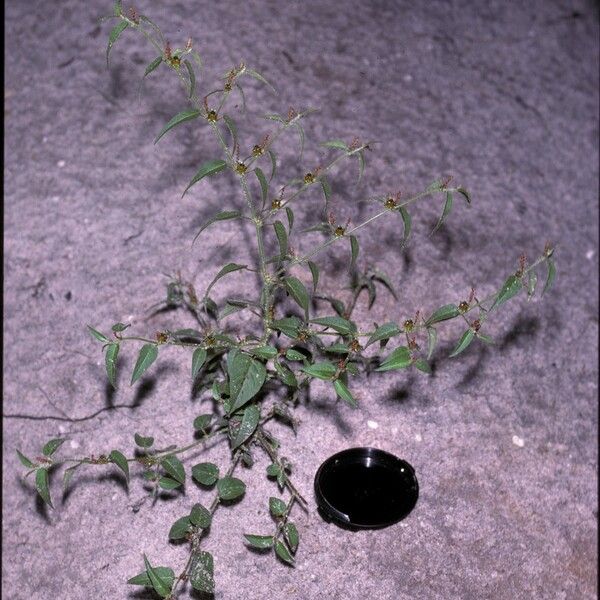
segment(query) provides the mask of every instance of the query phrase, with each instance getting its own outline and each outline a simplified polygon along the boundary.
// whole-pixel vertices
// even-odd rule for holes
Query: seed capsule
[[[274,210],[277,210],[281,208],[281,201],[278,199],[273,199],[271,204],[271,208]]]
[[[305,174],[304,179],[304,183],[308,185],[314,183],[315,179],[313,173],[309,172]]]
[[[336,237],[340,237],[344,236],[345,232],[345,228],[341,226],[337,226],[334,231],[334,233]]]
[[[206,117],[209,122],[215,122],[218,120],[218,116],[216,111],[212,110],[209,110]]]
[[[407,319],[404,323],[404,328],[406,332],[411,332],[414,328],[414,322],[411,320],[413,319]]]
[[[391,197],[387,198],[384,205],[386,208],[391,210],[396,208],[397,206],[397,204],[395,200]]]
[[[237,162],[235,169],[237,173],[241,175],[245,174],[247,170],[247,166],[242,162]]]
[[[469,309],[469,303],[465,301],[463,301],[459,304],[458,309],[461,314],[467,312]]]
[[[254,146],[252,149],[252,155],[255,157],[261,156],[262,155],[264,151],[262,147],[258,145],[254,145]]]

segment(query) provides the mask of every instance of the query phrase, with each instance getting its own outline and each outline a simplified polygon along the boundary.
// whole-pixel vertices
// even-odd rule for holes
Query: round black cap
[[[415,506],[418,496],[418,484],[414,470],[410,464],[385,451],[369,447],[360,447],[344,450],[330,457],[322,463],[315,476],[315,493],[320,514],[326,520],[348,529],[372,529],[386,527],[403,519]]]

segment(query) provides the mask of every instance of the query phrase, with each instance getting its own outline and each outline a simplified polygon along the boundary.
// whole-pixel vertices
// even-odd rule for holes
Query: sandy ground
[[[355,382],[360,411],[336,403],[329,389],[316,385],[309,405],[298,410],[302,423],[296,438],[283,427],[275,429],[294,465],[295,481],[311,502],[310,514],[295,513],[302,540],[295,570],[245,549],[241,533],[270,531],[266,500],[276,489],[264,476],[265,459],[240,476],[249,484],[245,500],[235,507],[218,510],[206,547],[215,555],[217,599],[559,599],[592,599],[597,593],[598,104],[598,11],[593,1],[475,2],[282,2],[257,0],[248,2],[141,2],[138,7],[160,23],[174,46],[192,36],[210,72],[218,74],[243,59],[278,85],[279,97],[249,80],[246,91],[251,113],[317,106],[322,110],[307,121],[307,152],[300,163],[294,135],[278,144],[282,170],[298,173],[324,159],[316,144],[330,138],[375,140],[363,183],[354,187],[355,164],[342,166],[333,180],[335,214],[358,222],[372,210],[365,197],[400,189],[408,195],[448,172],[473,193],[472,210],[460,203],[438,235],[427,237],[440,209],[439,201],[426,202],[413,212],[414,238],[405,254],[399,252],[401,224],[392,219],[360,235],[362,267],[367,257],[389,272],[400,293],[396,302],[384,289],[370,314],[362,297],[355,316],[362,324],[410,316],[465,297],[473,284],[485,296],[515,268],[518,254],[537,255],[548,240],[556,244],[558,276],[554,290],[541,301],[513,300],[489,325],[497,347],[471,346],[460,360],[445,359],[461,329],[445,328],[433,378],[402,372]],[[16,446],[31,456],[51,437],[65,436],[64,453],[85,454],[133,448],[133,432],[153,433],[160,445],[191,440],[191,420],[206,408],[204,396],[192,400],[188,353],[168,350],[137,388],[127,385],[135,351],[123,352],[118,392],[108,391],[100,348],[85,331],[86,322],[106,331],[116,321],[132,322],[134,332],[149,334],[175,323],[172,313],[144,321],[145,309],[164,297],[165,275],[180,270],[202,290],[224,262],[253,259],[251,230],[227,222],[208,231],[192,250],[190,241],[201,222],[219,209],[240,207],[242,201],[229,175],[200,184],[182,200],[181,192],[199,165],[217,152],[204,127],[184,126],[153,147],[153,136],[186,102],[171,78],[151,75],[140,90],[140,78],[154,52],[129,31],[116,44],[108,71],[104,54],[110,25],[98,26],[98,17],[111,11],[110,1],[10,2],[6,3],[5,100],[3,531],[2,591],[13,600],[151,597],[124,582],[142,569],[142,551],[155,562],[181,566],[186,550],[166,542],[170,524],[197,500],[210,501],[210,494],[188,484],[185,497],[132,512],[130,505],[143,495],[139,474],[127,494],[118,474],[89,470],[75,476],[62,503],[58,476],[52,481],[56,510],[42,508],[14,453]],[[321,461],[334,452],[355,445],[372,445],[402,456],[416,468],[422,494],[415,509],[401,524],[379,531],[349,532],[324,523],[316,513],[311,481]],[[340,290],[347,247],[322,256],[324,289]],[[248,275],[224,281],[216,296],[254,292],[256,282]],[[250,148],[270,127],[256,119],[241,129]],[[304,197],[297,219],[308,224],[320,197]],[[202,455],[225,465],[227,449],[219,444]]]

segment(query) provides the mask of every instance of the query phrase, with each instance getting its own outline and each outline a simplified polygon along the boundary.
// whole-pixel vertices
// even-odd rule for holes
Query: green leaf
[[[122,453],[117,450],[112,450],[109,455],[109,459],[124,473],[127,483],[129,482],[129,469],[128,462],[126,458]]]
[[[186,59],[183,61],[187,69],[189,78],[190,89],[188,98],[191,99],[194,95],[196,84],[196,79],[193,67],[189,60]]]
[[[269,505],[270,513],[275,517],[280,517],[284,515],[286,511],[286,503],[282,500],[278,498],[274,497],[269,497]]]
[[[203,529],[210,527],[212,520],[212,516],[209,510],[199,503],[196,503],[192,508],[189,518],[192,524]]]
[[[167,473],[177,481],[184,485],[185,482],[185,471],[183,465],[179,459],[175,455],[170,455],[161,460],[161,465]]]
[[[158,347],[154,344],[148,343],[141,347],[132,375],[131,384],[132,386],[154,362],[158,355]]]
[[[193,426],[195,430],[200,431],[206,431],[210,425],[212,420],[213,416],[212,414],[202,414],[195,418],[193,422]]]
[[[217,281],[226,275],[239,270],[246,269],[248,265],[244,265],[233,263],[229,263],[220,270],[211,282],[206,291],[205,296],[207,298],[210,291]]]
[[[281,472],[281,466],[275,463],[271,463],[267,468],[266,471],[268,476],[271,477],[277,477]]]
[[[34,463],[28,458],[18,450],[16,450],[16,452],[20,461],[22,465],[28,468],[35,468],[36,464]]]
[[[472,200],[470,194],[463,186],[456,188],[456,191],[462,195],[466,201],[468,205],[470,205]]]
[[[275,552],[278,557],[283,561],[293,566],[294,561],[292,556],[289,551],[284,544],[279,540],[275,540]]]
[[[292,522],[288,521],[285,525],[283,529],[285,538],[287,542],[292,553],[296,553],[299,543],[299,535],[298,531],[296,527]]]
[[[319,179],[323,192],[325,199],[325,211],[328,211],[329,207],[329,203],[332,193],[331,187],[326,177],[322,175]]]
[[[264,206],[268,197],[268,183],[264,174],[262,170],[257,166],[254,171],[259,183],[261,191],[261,195],[262,205]]]
[[[271,323],[272,328],[282,332],[287,336],[291,338],[296,338],[299,333],[299,329],[303,323],[296,317],[293,316],[282,319],[276,320]]]
[[[205,363],[207,356],[207,351],[203,348],[200,347],[195,349],[192,358],[192,364],[191,371],[192,379],[195,379],[199,371]]]
[[[285,355],[287,360],[294,361],[302,361],[306,359],[307,357],[306,355],[292,348],[291,348],[287,350]]]
[[[377,327],[377,328],[370,337],[366,345],[367,346],[378,341],[386,340],[397,335],[401,333],[401,331],[395,322],[389,322]]]
[[[204,463],[200,463],[192,467],[192,477],[201,484],[207,486],[212,486],[219,479],[219,468],[215,464],[206,462]]]
[[[140,447],[144,448],[148,448],[152,446],[154,442],[154,438],[151,436],[145,437],[135,433],[134,436],[134,440],[136,444]]]
[[[296,377],[292,371],[287,366],[282,364],[277,361],[274,361],[274,366],[280,380],[286,385],[294,388],[298,387],[298,383]]]
[[[428,361],[430,359],[436,346],[437,342],[437,330],[432,327],[427,327],[428,342],[428,346],[427,359]]]
[[[175,577],[173,570],[170,568],[160,566],[152,568],[156,575],[161,578],[167,587],[171,590]],[[127,582],[128,584],[152,587],[152,584],[147,571],[143,571],[143,572],[131,578]]]
[[[344,150],[348,153],[349,149],[346,143],[340,140],[330,140],[332,141],[327,141],[320,144],[321,146],[326,147]]]
[[[114,332],[119,333],[125,330],[130,327],[130,324],[125,324],[120,322],[115,324],[110,329]]]
[[[548,269],[546,281],[542,292],[542,296],[548,291],[549,291],[553,283],[556,276],[556,269],[554,261],[550,257],[547,260],[548,265]]]
[[[336,379],[333,383],[334,384],[334,388],[338,396],[346,402],[352,407],[355,408],[358,406],[357,402],[344,382],[340,379]]]
[[[165,476],[164,476],[159,479],[159,486],[163,489],[168,490],[172,490],[177,488],[181,486],[181,483],[175,480]]]
[[[311,376],[324,380],[332,380],[336,373],[337,369],[335,365],[329,362],[321,362],[306,366],[300,369]]]
[[[227,167],[227,163],[224,160],[219,159],[215,160],[212,160],[205,163],[201,166],[184,191],[182,197],[184,196],[190,188],[205,177],[214,175],[222,171]]]
[[[427,362],[427,361],[421,358],[419,359],[418,359],[414,362],[414,366],[419,370],[430,375],[432,372],[430,365]]]
[[[459,315],[460,313],[457,306],[454,304],[449,304],[443,306],[435,311],[425,322],[426,326],[453,318]]]
[[[293,126],[298,130],[300,143],[300,160],[302,160],[303,153],[305,140],[305,133],[303,128],[300,124],[299,122],[295,122]]]
[[[411,219],[410,215],[405,207],[401,206],[399,210],[403,223],[404,227],[404,233],[403,238],[401,243],[401,247],[405,247],[407,244],[410,236],[411,230]]]
[[[310,321],[312,323],[325,326],[334,330],[343,335],[350,335],[356,333],[356,326],[353,322],[338,316],[329,316],[314,319]]]
[[[339,343],[335,343],[322,349],[325,353],[341,354],[349,354],[351,350],[347,344]]]
[[[242,480],[232,477],[225,477],[217,481],[217,489],[219,497],[222,500],[228,501],[236,499],[240,497],[245,493],[246,487]]]
[[[303,283],[298,279],[292,276],[287,276],[283,280],[286,289],[299,306],[304,310],[306,318],[308,318],[309,300],[309,295]]]
[[[475,336],[483,342],[489,345],[495,345],[494,341],[491,337],[481,333],[477,332]]]
[[[294,222],[294,214],[291,208],[286,206],[285,209],[288,221],[288,228],[290,233],[290,235],[292,230]]]
[[[527,295],[527,299],[530,300],[534,295],[537,283],[537,276],[536,271],[532,270],[528,272]]]
[[[175,127],[180,124],[197,118],[201,115],[201,111],[196,109],[189,109],[181,112],[174,116],[165,126],[154,140],[154,145],[169,131]]]
[[[229,381],[229,387],[231,406],[229,412],[231,415],[257,394],[262,387],[266,378],[266,369],[263,363],[253,358],[249,355],[235,348],[229,351],[227,358],[227,369]]]
[[[377,269],[372,274],[373,279],[381,281],[388,289],[394,298],[397,299],[396,293],[394,287],[391,282],[387,274]]]
[[[246,67],[242,74],[246,74],[261,82],[269,87],[273,92],[273,93],[277,94],[276,90],[261,74],[254,70]]]
[[[213,594],[215,589],[214,582],[214,562],[212,554],[206,551],[196,551],[192,556],[189,571],[189,577],[193,588],[198,591],[208,594]]]
[[[268,345],[250,349],[249,352],[261,358],[266,359],[270,359],[276,357],[278,354],[278,350],[273,346]]]
[[[436,232],[442,225],[451,211],[452,207],[453,200],[452,193],[448,191],[446,194],[446,198],[443,209],[442,213],[437,223],[431,233],[432,234]]]
[[[522,290],[522,283],[520,279],[514,275],[512,275],[507,278],[497,296],[490,310],[496,308],[516,295]]]
[[[161,64],[163,59],[162,56],[159,56],[151,62],[146,68],[143,76],[144,78],[152,72]]]
[[[63,478],[63,493],[67,490],[68,486],[73,475],[75,470],[81,465],[77,464],[73,466],[68,468],[64,471]]]
[[[393,351],[375,371],[386,371],[399,369],[407,367],[411,364],[411,356],[408,347],[400,346]]]
[[[270,149],[268,149],[267,152],[268,153],[271,160],[272,171],[270,176],[269,181],[273,181],[272,180],[275,175],[276,171],[276,156],[274,152]]]
[[[349,237],[351,245],[351,257],[350,270],[354,268],[357,259],[359,254],[359,245],[358,240],[355,235],[351,235],[347,237]]]
[[[273,224],[278,241],[280,250],[280,260],[283,261],[287,255],[288,249],[288,238],[286,230],[284,226],[281,221],[277,220]]]
[[[475,334],[476,333],[470,328],[464,332],[456,346],[452,352],[448,357],[454,357],[461,353],[469,346],[473,339]]]
[[[260,419],[260,409],[256,404],[252,404],[246,408],[243,415],[241,424],[232,443],[232,449],[236,449],[250,438],[256,429],[257,426]]]
[[[308,261],[308,265],[311,272],[313,283],[313,291],[316,292],[319,279],[319,269],[317,265],[313,262],[312,261]]]
[[[116,369],[117,359],[119,351],[119,343],[111,343],[106,347],[105,361],[105,365],[108,378],[112,386],[116,389]]]
[[[42,450],[43,455],[49,457],[53,455],[54,453],[66,440],[65,438],[57,438],[49,441],[45,444]]]
[[[170,595],[172,581],[169,585],[169,580],[159,573],[160,572],[152,567],[145,554],[143,556],[147,574],[152,587],[163,599]]]
[[[117,40],[121,34],[128,26],[128,21],[122,21],[116,25],[112,30],[109,35],[109,39],[106,53],[107,67],[109,66],[109,55],[113,45]]]
[[[233,147],[235,148],[238,142],[238,138],[237,127],[234,120],[228,115],[223,115],[223,118],[230,133],[232,138]]]
[[[357,181],[357,185],[359,184],[362,178],[364,172],[365,164],[364,156],[364,152],[361,150],[356,155],[358,160],[359,166],[359,173]]]
[[[89,329],[92,336],[99,341],[104,343],[108,343],[111,341],[106,336],[95,329],[88,325],[87,324],[88,329]]]
[[[37,492],[46,504],[53,508],[53,507],[50,495],[49,486],[48,472],[46,468],[39,468],[36,472],[36,478],[35,483]]]
[[[168,535],[169,539],[174,540],[184,539],[188,533],[192,528],[192,524],[189,516],[185,516],[176,520],[171,527]]]
[[[249,534],[244,534],[244,536],[247,541],[252,547],[260,549],[267,549],[272,547],[274,542],[273,536],[265,536]]]
[[[242,212],[235,210],[233,211],[222,211],[215,215],[203,224],[196,234],[192,242],[193,244],[196,240],[204,230],[214,223],[220,221],[242,218]]]

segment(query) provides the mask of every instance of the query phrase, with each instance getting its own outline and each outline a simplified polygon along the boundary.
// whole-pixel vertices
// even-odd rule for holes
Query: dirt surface
[[[441,209],[440,198],[424,202],[413,211],[414,233],[406,253],[400,252],[401,222],[392,218],[360,233],[360,267],[371,261],[388,272],[399,291],[397,301],[383,288],[370,314],[362,295],[355,316],[363,328],[465,299],[472,285],[484,297],[516,269],[518,255],[538,256],[547,240],[555,243],[558,274],[554,289],[542,300],[514,299],[491,321],[486,332],[497,341],[495,348],[474,343],[459,360],[446,358],[461,331],[460,325],[444,327],[432,377],[404,371],[353,382],[361,410],[338,403],[327,386],[315,385],[296,438],[284,427],[273,428],[294,465],[294,480],[309,500],[310,514],[294,513],[301,537],[295,570],[244,548],[243,532],[267,533],[273,528],[266,501],[277,489],[264,475],[265,458],[239,475],[249,486],[239,506],[219,509],[205,547],[214,553],[218,599],[528,599],[591,599],[597,595],[598,100],[598,10],[594,2],[528,2],[253,2],[141,2],[137,8],[159,22],[174,46],[182,46],[190,34],[208,69],[199,84],[206,93],[209,78],[244,60],[277,85],[279,97],[249,79],[245,90],[251,115],[314,107],[322,109],[306,121],[307,148],[301,162],[294,134],[277,143],[281,172],[299,174],[327,159],[316,144],[331,138],[375,140],[362,183],[355,187],[356,163],[343,164],[333,179],[333,208],[340,222],[361,222],[374,208],[365,198],[401,189],[405,198],[448,172],[473,193],[472,209],[457,201],[448,222],[434,237],[427,236]],[[180,194],[202,162],[216,157],[218,149],[204,125],[186,124],[153,146],[154,135],[187,104],[172,75],[155,72],[139,87],[144,68],[156,55],[139,37],[127,30],[115,45],[107,71],[105,52],[110,24],[98,25],[98,18],[111,10],[110,1],[6,2],[5,60],[4,363],[2,591],[13,600],[152,597],[124,582],[143,569],[142,557],[181,568],[186,548],[166,542],[169,528],[197,499],[208,504],[212,495],[189,483],[184,496],[133,512],[130,506],[145,494],[137,470],[128,495],[115,468],[77,472],[63,501],[57,475],[51,481],[56,510],[48,510],[36,499],[31,479],[24,481],[14,448],[34,457],[50,437],[68,437],[60,452],[76,455],[133,449],[133,433],[153,434],[159,446],[190,441],[192,419],[211,405],[205,393],[193,399],[188,352],[167,349],[137,387],[128,385],[136,349],[121,352],[118,391],[109,391],[100,347],[85,330],[88,323],[106,332],[117,321],[129,322],[140,336],[177,326],[172,312],[146,320],[148,307],[164,298],[166,276],[179,270],[203,290],[223,263],[253,261],[252,229],[225,222],[206,231],[193,249],[190,243],[201,222],[219,210],[244,206],[233,177],[226,174],[199,184],[182,200]],[[407,459],[416,469],[421,493],[415,510],[399,524],[381,531],[346,532],[320,520],[311,486],[316,469],[328,455],[350,446],[376,446]],[[333,293],[343,288],[349,249],[340,245],[321,256],[323,288]],[[257,285],[251,274],[224,280],[214,296],[253,294]],[[317,191],[298,202],[298,228],[312,223],[323,202]],[[239,127],[248,149],[274,126],[254,118]],[[210,458],[225,467],[228,450],[221,443],[186,461],[187,466]],[[251,328],[252,316],[231,321]],[[292,242],[306,251],[311,241]]]

